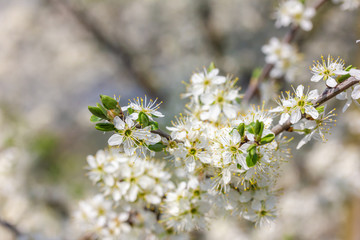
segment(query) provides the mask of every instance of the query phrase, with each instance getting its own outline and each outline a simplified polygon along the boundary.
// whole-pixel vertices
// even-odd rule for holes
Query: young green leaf
[[[90,121],[93,122],[97,122],[102,120],[102,118],[100,118],[94,115],[93,114],[90,118]]]
[[[104,131],[114,131],[115,129],[114,125],[110,123],[97,123],[95,127],[97,130]]]
[[[91,106],[88,106],[89,111],[94,115],[97,117],[101,118],[102,119],[107,119],[106,115],[103,112],[100,108]]]
[[[162,142],[158,142],[160,143],[157,143],[153,145],[149,145],[148,148],[153,151],[158,152],[164,151],[162,150],[167,147],[165,146],[167,145],[162,144]]]
[[[100,98],[103,105],[106,109],[110,110],[115,109],[118,103],[115,99],[110,97],[111,96],[104,95],[100,95]]]
[[[260,144],[263,145],[269,143],[273,141],[275,137],[275,135],[271,133],[272,134],[269,134],[265,136],[262,138],[261,139]]]

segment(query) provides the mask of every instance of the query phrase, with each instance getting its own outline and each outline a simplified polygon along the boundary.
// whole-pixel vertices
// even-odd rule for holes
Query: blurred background
[[[288,29],[275,29],[273,15],[278,0],[183,0],[179,1],[145,0],[0,0],[0,222],[13,224],[21,232],[40,239],[81,239],[83,235],[72,222],[72,213],[76,210],[78,201],[95,193],[96,189],[85,176],[86,156],[106,146],[109,135],[95,130],[89,119],[88,105],[95,105],[100,94],[121,96],[122,105],[127,105],[127,99],[145,95],[162,100],[161,111],[168,117],[159,124],[168,125],[175,115],[183,111],[185,102],[178,96],[186,89],[181,81],[188,81],[191,74],[214,62],[224,75],[228,73],[240,78],[239,85],[246,90],[253,68],[264,66],[264,56],[260,48],[273,36],[282,37]],[[208,234],[206,239],[360,239],[360,109],[353,106],[344,114],[340,113],[344,102],[332,100],[327,108],[337,107],[338,121],[327,144],[313,142],[294,154],[285,167],[279,185],[283,193],[279,205],[279,217],[274,227],[266,229],[253,229],[247,222],[218,220]],[[294,84],[301,83],[309,85],[310,73],[307,68],[322,55],[340,56],[349,64],[360,67],[360,45],[355,45],[355,40],[360,39],[360,10],[342,12],[338,6],[329,2],[323,6],[313,20],[314,28],[311,32],[300,32],[294,39],[303,55],[302,71]],[[0,225],[0,239],[15,239],[16,233]],[[290,85],[283,85],[283,89],[289,89]]]

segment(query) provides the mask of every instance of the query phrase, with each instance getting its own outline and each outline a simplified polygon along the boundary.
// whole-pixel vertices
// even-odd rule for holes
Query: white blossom
[[[311,81],[316,82],[318,82],[323,79],[328,87],[335,87],[338,83],[335,78],[342,75],[348,74],[348,72],[344,70],[344,64],[345,64],[343,60],[339,58],[335,60],[329,55],[326,62],[322,56],[322,60],[320,63],[319,61],[315,63],[311,69],[313,75],[311,79]]]
[[[286,0],[288,1],[283,1],[280,5],[276,13],[276,22],[275,24],[278,28],[283,26],[286,27],[292,24],[299,26],[304,30],[306,31],[310,31],[312,29],[313,25],[311,21],[311,19],[315,14],[316,12],[314,8],[306,8],[303,3],[297,0]]]

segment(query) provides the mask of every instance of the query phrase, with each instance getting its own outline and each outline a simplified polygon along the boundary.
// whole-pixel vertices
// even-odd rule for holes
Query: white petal
[[[353,90],[351,94],[351,97],[354,99],[359,99],[360,97],[360,85],[356,85]]]
[[[212,104],[215,100],[215,98],[213,94],[202,94],[200,97],[200,98],[203,104],[204,103],[205,105],[209,105]]]
[[[303,96],[304,85],[303,87],[303,85],[299,85],[296,90],[296,96],[300,98]]]
[[[281,112],[285,109],[283,107],[279,106],[273,109],[269,110],[269,112]]]
[[[232,131],[231,135],[232,139],[231,139],[234,144],[236,144],[240,142],[241,141],[241,137],[238,131],[234,130],[235,131]]]
[[[319,96],[318,90],[316,89],[311,91],[310,91],[308,95],[307,100],[312,101],[312,100],[316,100]]]
[[[236,118],[237,114],[235,106],[230,104],[224,104],[223,109],[224,113],[227,118],[232,119]]]
[[[305,144],[311,140],[311,136],[313,135],[309,134],[305,136],[299,143],[296,148],[297,149],[299,149]]]
[[[297,123],[301,118],[302,116],[300,109],[297,110],[291,114],[290,118],[290,122],[293,124]]]
[[[344,106],[342,110],[342,112],[345,112],[351,104],[352,100],[351,102],[351,99],[349,99]]]
[[[300,24],[301,28],[305,31],[310,31],[312,29],[313,25],[311,21],[307,20],[304,20],[300,22]]]
[[[119,130],[123,130],[125,127],[125,122],[117,116],[116,116],[113,121],[115,128]]]
[[[127,200],[130,202],[134,202],[137,198],[138,192],[139,189],[137,185],[133,185],[130,189],[127,196]]]
[[[292,99],[284,100],[282,103],[284,107],[294,107],[292,106],[296,105],[296,101],[295,100],[291,98]]]
[[[347,100],[347,93],[346,92],[342,92],[336,96],[336,99],[341,100]]]
[[[212,81],[213,84],[221,84],[225,82],[226,81],[226,77],[222,76],[217,76],[213,78]]]
[[[349,74],[353,77],[354,77],[358,80],[360,80],[360,70],[356,69],[350,69]]]
[[[306,105],[305,108],[305,112],[310,115],[313,119],[317,119],[319,117],[319,113],[318,112],[314,107],[310,105]]]
[[[316,82],[320,81],[323,77],[324,76],[320,75],[316,74],[317,75],[313,75],[311,78],[311,81]]]
[[[213,78],[218,75],[219,71],[219,69],[215,68],[213,69],[208,73],[207,74],[208,79],[209,78]]]
[[[336,87],[337,83],[338,84],[334,78],[330,77],[326,80],[326,85],[329,87]]]
[[[118,134],[114,134],[109,138],[108,143],[110,146],[114,146],[122,144],[123,140],[123,136],[122,136]]]
[[[290,114],[288,113],[285,113],[281,114],[281,115],[280,119],[279,124],[282,125],[290,118]]]
[[[193,157],[188,157],[186,160],[185,164],[186,164],[187,169],[189,172],[193,172],[195,168],[195,159],[194,161]]]
[[[225,168],[222,172],[222,179],[224,183],[224,184],[228,184],[230,182],[231,178],[231,173],[229,169],[227,168]]]
[[[134,123],[130,118],[126,118],[125,121],[129,128],[130,127],[131,128],[134,124]]]

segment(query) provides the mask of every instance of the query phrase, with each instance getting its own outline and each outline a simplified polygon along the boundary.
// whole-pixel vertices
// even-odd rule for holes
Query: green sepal
[[[89,111],[94,115],[97,117],[98,117],[102,119],[107,119],[106,115],[103,112],[99,107],[89,106],[88,107]]]
[[[209,73],[214,69],[216,68],[214,62],[211,62],[208,68],[207,69],[208,74]]]
[[[118,102],[113,98],[109,96],[105,95],[100,95],[100,98],[103,105],[106,109],[110,110],[115,109],[118,104]]]
[[[94,115],[93,115],[90,117],[90,121],[93,122],[97,122],[102,120],[103,119]]]
[[[97,123],[95,127],[97,130],[104,131],[114,131],[115,129],[114,125],[111,123]]]
[[[148,146],[148,150],[149,149],[153,151],[158,152],[164,151],[162,150],[167,147],[167,146],[162,143],[163,142],[158,142],[158,143],[151,145]]]
[[[157,122],[152,121],[148,124],[151,126],[151,130],[158,130],[159,129],[158,124]]]
[[[319,115],[320,114],[324,112],[325,106],[320,106],[315,109],[318,111]]]
[[[245,124],[244,123],[240,123],[237,128],[236,128],[239,133],[241,137],[243,137],[245,133]]]
[[[139,121],[141,125],[145,127],[149,125],[150,122],[148,117],[145,113],[141,112],[140,112],[138,116],[138,121]]]
[[[262,138],[261,137],[260,144],[262,145],[272,142],[275,138],[275,134],[269,133],[271,134],[268,134]]]
[[[238,169],[242,169],[242,166],[238,163],[237,162],[237,167]]]

